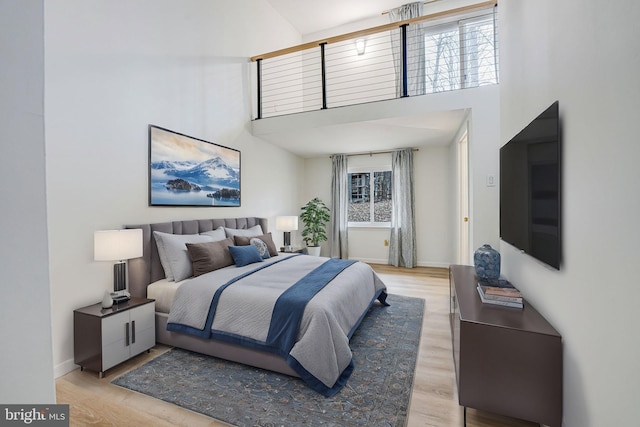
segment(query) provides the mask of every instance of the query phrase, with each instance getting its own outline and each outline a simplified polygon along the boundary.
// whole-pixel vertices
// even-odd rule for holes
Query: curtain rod
[[[428,4],[438,2],[442,0],[427,0],[422,2],[424,4]],[[389,9],[391,10],[386,10],[382,12],[381,11],[381,15],[389,14],[393,9]],[[477,5],[479,5],[482,3],[477,3],[466,6],[464,7],[473,7]],[[497,6],[497,0],[496,0],[494,6]]]
[[[355,156],[369,155],[370,156],[376,154],[387,154],[403,150],[401,149],[395,149],[393,150],[387,150],[375,151],[363,152],[344,154],[348,157]],[[420,150],[417,148],[412,148],[412,151],[416,152]],[[330,156],[330,158],[334,156],[335,154]]]
[[[426,0],[421,2],[424,4],[434,3],[439,1],[441,0],[439,0]],[[386,10],[381,13],[382,15],[389,14],[391,10]]]

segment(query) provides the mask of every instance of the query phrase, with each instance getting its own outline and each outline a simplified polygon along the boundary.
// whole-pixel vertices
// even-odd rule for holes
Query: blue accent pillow
[[[230,246],[228,247],[232,257],[237,267],[241,267],[249,264],[258,262],[262,262],[263,260],[257,247],[253,245],[246,246]]]

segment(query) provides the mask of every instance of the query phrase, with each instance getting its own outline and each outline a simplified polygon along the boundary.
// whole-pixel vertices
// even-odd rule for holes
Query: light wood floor
[[[449,304],[448,270],[431,268],[404,269],[381,265],[372,265],[386,284],[390,293],[421,298],[425,299],[425,312],[420,346],[408,419],[407,427],[426,426],[440,427],[463,426],[463,409],[458,405],[448,316]],[[56,390],[58,403],[70,404],[71,426],[220,426],[227,425],[207,417],[159,400],[112,385],[109,381],[167,351],[168,347],[158,345],[148,353],[144,353],[108,371],[103,379],[99,379],[95,373],[76,370],[56,380]],[[467,427],[530,427],[536,424],[469,409],[467,409]]]

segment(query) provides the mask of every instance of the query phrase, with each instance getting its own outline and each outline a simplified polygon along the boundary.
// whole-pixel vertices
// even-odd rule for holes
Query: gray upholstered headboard
[[[267,218],[247,217],[241,218],[211,219],[178,221],[150,224],[128,225],[124,228],[139,228],[143,230],[143,254],[141,258],[132,259],[128,260],[129,291],[132,296],[146,297],[147,285],[165,277],[159,257],[156,243],[153,237],[153,231],[175,234],[195,234],[216,229],[221,226],[238,229],[246,229],[260,224],[264,233],[268,233],[268,223]]]

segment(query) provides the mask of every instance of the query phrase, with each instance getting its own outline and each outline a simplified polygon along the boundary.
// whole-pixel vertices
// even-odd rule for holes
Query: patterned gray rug
[[[346,386],[333,397],[326,398],[308,388],[299,379],[179,349],[173,349],[138,368],[116,379],[112,383],[186,408],[236,426],[405,426],[421,332],[424,304],[423,299],[388,295],[389,308],[375,302],[351,340],[355,369]]]

